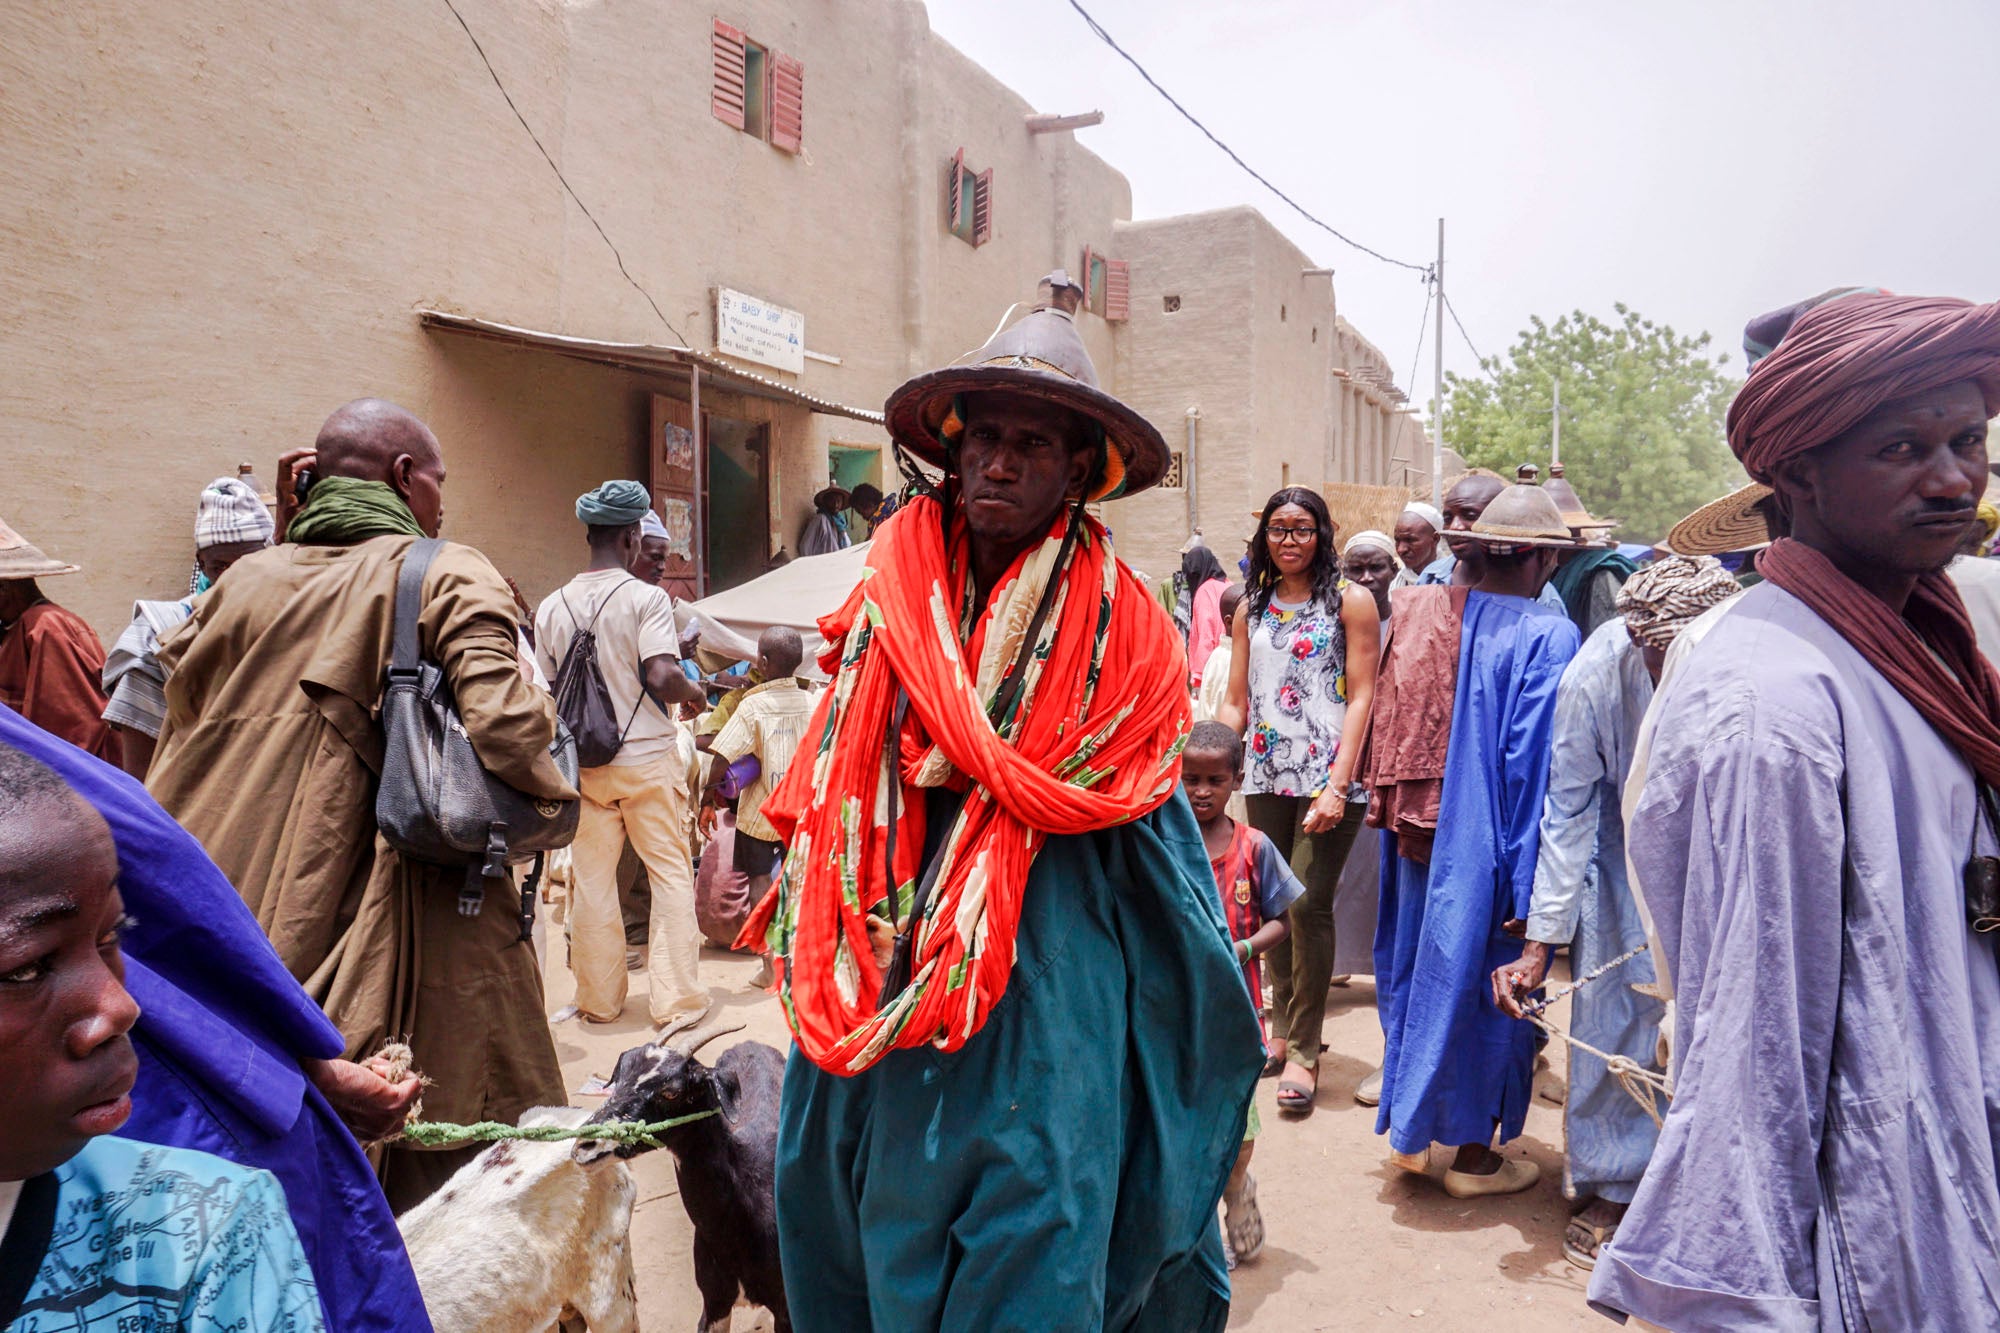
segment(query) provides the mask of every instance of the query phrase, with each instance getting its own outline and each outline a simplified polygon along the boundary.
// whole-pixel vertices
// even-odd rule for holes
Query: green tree
[[[1621,521],[1616,536],[1627,541],[1659,541],[1682,515],[1748,480],[1726,446],[1725,411],[1739,383],[1723,369],[1729,357],[1709,352],[1710,336],[1685,337],[1619,304],[1615,326],[1579,310],[1549,323],[1535,317],[1504,356],[1485,359],[1479,379],[1448,375],[1445,441],[1469,462],[1512,478],[1519,463],[1535,462],[1546,472],[1549,463],[1553,385],[1560,379],[1562,412],[1561,455],[1567,478],[1593,513]]]

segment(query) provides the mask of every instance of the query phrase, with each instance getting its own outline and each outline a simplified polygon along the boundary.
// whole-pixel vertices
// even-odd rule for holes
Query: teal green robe
[[[1230,947],[1200,832],[1178,792],[1159,812],[1113,830],[1048,839],[1030,870],[1010,985],[985,1025],[960,1051],[896,1050],[859,1077],[831,1076],[793,1051],[784,1088],[777,1166],[778,1223],[792,1322],[799,1333],[1104,1330],[1198,1333],[1224,1328],[1230,1296],[1214,1209],[1237,1153],[1263,1056],[1257,1024]],[[950,795],[933,800],[929,827],[935,840],[949,811]]]

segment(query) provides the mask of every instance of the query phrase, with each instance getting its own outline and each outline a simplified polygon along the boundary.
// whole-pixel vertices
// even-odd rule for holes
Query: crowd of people
[[[1159,431],[1101,386],[1064,303],[1041,303],[969,358],[898,387],[884,414],[912,468],[904,494],[822,491],[800,549],[838,550],[852,509],[875,525],[859,584],[826,618],[816,688],[797,629],[774,625],[732,667],[662,586],[669,543],[643,483],[612,479],[576,499],[581,572],[532,608],[481,552],[437,537],[447,469],[433,432],[392,403],[357,400],[280,462],[276,495],[225,477],[199,494],[186,595],[139,601],[112,651],[40,587],[76,569],[0,525],[0,1053],[0,1324],[344,1329],[429,1327],[394,1221],[476,1152],[396,1140],[420,1095],[426,1120],[471,1125],[565,1102],[537,950],[518,947],[558,883],[574,1022],[617,1020],[639,971],[657,1040],[697,1040],[722,1022],[698,962],[702,937],[763,953],[791,1033],[773,1184],[791,1322],[800,1329],[1222,1328],[1234,1269],[1266,1245],[1252,1161],[1263,1077],[1286,1121],[1315,1112],[1330,990],[1373,975],[1384,1056],[1359,1087],[1391,1163],[1467,1200],[1529,1190],[1540,1169],[1517,1152],[1544,1045],[1566,1041],[1563,1246],[1600,1310],[1674,1328],[2000,1326],[2000,681],[1985,429],[2000,407],[2000,307],[1841,290],[1751,321],[1752,368],[1727,424],[1752,485],[1691,515],[1643,562],[1619,552],[1564,479],[1468,472],[1382,529],[1340,533],[1322,494],[1285,486],[1263,504],[1234,579],[1199,540],[1157,589],[1120,562],[1093,505],[1156,485],[1170,460]],[[505,875],[395,850],[377,816],[390,773],[380,706],[409,619],[425,669],[487,778],[576,823],[557,871]]]

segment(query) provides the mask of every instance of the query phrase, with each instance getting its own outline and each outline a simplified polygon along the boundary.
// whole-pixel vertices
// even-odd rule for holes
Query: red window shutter
[[[793,153],[801,152],[803,121],[803,64],[796,59],[780,52],[772,52],[770,81],[771,97],[771,142],[774,147]]]
[[[713,24],[712,47],[712,113],[718,119],[738,130],[745,129],[746,87],[746,35],[717,18]]]
[[[1129,319],[1129,266],[1127,261],[1106,260],[1104,318],[1108,321],[1123,321]]]
[[[993,170],[989,168],[974,179],[973,227],[972,244],[977,247],[990,239],[992,226],[991,189]]]
[[[961,216],[962,178],[965,170],[963,163],[964,151],[961,147],[954,156],[947,177],[948,229],[955,232],[961,227]]]

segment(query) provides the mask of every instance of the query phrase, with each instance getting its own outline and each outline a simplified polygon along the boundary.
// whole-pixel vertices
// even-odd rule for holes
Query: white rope
[[[1647,950],[1648,945],[1643,944],[1607,962],[1523,1009],[1522,1017],[1569,1046],[1602,1060],[1623,1089],[1650,1117],[1657,1127],[1663,1125],[1662,1097],[1670,1101],[1673,1093],[1670,1075],[1639,1063],[1626,1055],[1603,1052],[1548,1022],[1540,1015],[1551,1005]]]

